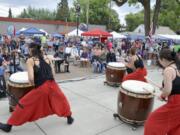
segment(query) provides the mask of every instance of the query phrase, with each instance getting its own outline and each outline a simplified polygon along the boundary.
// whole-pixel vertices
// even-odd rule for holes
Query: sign
[[[13,25],[9,25],[11,26],[8,26],[7,31],[8,35],[15,36],[15,27]]]
[[[85,23],[81,23],[79,26],[79,29],[83,31],[87,31],[88,29],[86,24]]]

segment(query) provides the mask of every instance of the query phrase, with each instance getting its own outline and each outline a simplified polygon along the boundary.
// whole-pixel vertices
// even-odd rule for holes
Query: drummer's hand
[[[128,60],[126,59],[123,60],[127,63],[128,63]]]
[[[160,87],[159,90],[162,91],[163,91],[163,87]]]
[[[29,80],[29,84],[33,86],[34,86],[34,81]]]
[[[159,95],[158,98],[160,101],[167,101],[167,98],[162,96],[163,95]]]

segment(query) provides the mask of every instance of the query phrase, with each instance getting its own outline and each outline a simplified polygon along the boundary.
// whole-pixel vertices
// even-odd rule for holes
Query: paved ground
[[[82,77],[86,76],[97,75],[92,72],[92,68],[90,66],[86,67],[80,67],[80,65],[74,66],[71,61],[70,65],[69,70],[70,68],[70,73],[65,72],[64,74],[64,72],[58,73],[55,74],[55,79],[58,80],[65,80],[69,79]],[[26,70],[26,66],[24,62],[21,63],[21,64],[24,69]],[[61,68],[62,72],[64,70],[62,66]]]
[[[92,72],[92,68],[90,67],[80,67],[79,65],[75,66],[71,63],[70,64],[70,73],[64,72],[66,73],[61,72],[63,73],[56,73],[55,77],[57,81],[58,80],[66,80],[75,78],[79,78],[87,76],[99,75]]]
[[[50,116],[46,118],[41,119],[31,123],[27,123],[22,126],[18,127],[14,127],[12,131],[9,135],[69,135],[143,135],[143,126],[138,128],[136,131],[132,131],[132,127],[122,122],[113,118],[113,113],[115,113],[117,109],[117,99],[118,93],[120,88],[116,87],[111,87],[103,84],[105,77],[104,75],[92,76],[93,75],[90,69],[79,69],[77,73],[76,67],[75,67],[71,69],[71,73],[61,73],[56,76],[57,80],[61,79],[67,79],[76,77],[80,77],[90,75],[90,77],[84,78],[79,81],[75,79],[70,81],[63,81],[60,86],[67,97],[68,98],[72,108],[73,116],[75,118],[75,122],[70,126],[66,124],[66,119],[57,117],[56,115]],[[5,122],[10,114],[8,111],[8,103],[7,99],[0,101],[0,121]],[[159,84],[161,83],[162,77],[160,70],[154,69],[156,68],[152,68],[148,70],[148,71],[150,80],[158,83]],[[154,108],[156,108],[164,103],[155,99]],[[0,135],[6,135],[6,134],[0,131]]]

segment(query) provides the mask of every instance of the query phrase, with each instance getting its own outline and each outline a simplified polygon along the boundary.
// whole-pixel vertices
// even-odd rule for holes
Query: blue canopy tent
[[[133,40],[137,40],[137,39],[145,41],[143,40],[145,40],[145,36],[143,35],[133,34],[129,34],[131,35],[126,35],[128,39]]]
[[[28,28],[23,28],[25,27],[22,28],[16,32],[16,34],[17,36],[21,34],[21,32],[27,29]]]
[[[23,31],[17,31],[16,33],[17,35],[22,34],[28,36],[33,36],[34,34],[45,35],[45,32],[43,32],[36,28],[32,27],[30,28],[29,28]]]
[[[58,33],[53,33],[52,36],[58,38],[63,38],[64,36]]]
[[[22,31],[17,31],[16,34],[17,36],[21,34]]]

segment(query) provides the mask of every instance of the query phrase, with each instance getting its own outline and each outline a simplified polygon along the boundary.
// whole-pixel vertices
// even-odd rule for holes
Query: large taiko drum
[[[8,84],[8,89],[10,93],[16,97],[16,99],[20,100],[18,99],[20,99],[31,90],[34,88],[33,86],[29,84],[28,77],[28,76],[27,72],[18,72],[13,74],[9,77]],[[15,106],[16,106],[16,102],[10,97],[9,98],[9,108],[11,113],[13,111]]]
[[[123,63],[115,62],[111,62],[109,63],[108,64],[106,70],[106,80],[107,84],[112,85],[120,85],[125,74],[126,70],[126,68],[124,64]]]
[[[148,116],[148,115],[152,110],[152,109],[154,102],[154,97],[153,93],[154,91],[154,87],[151,85],[147,83],[139,81],[132,80],[128,80],[124,82],[123,81],[118,97],[118,114],[121,119],[125,122],[127,123],[140,125],[144,123]]]

